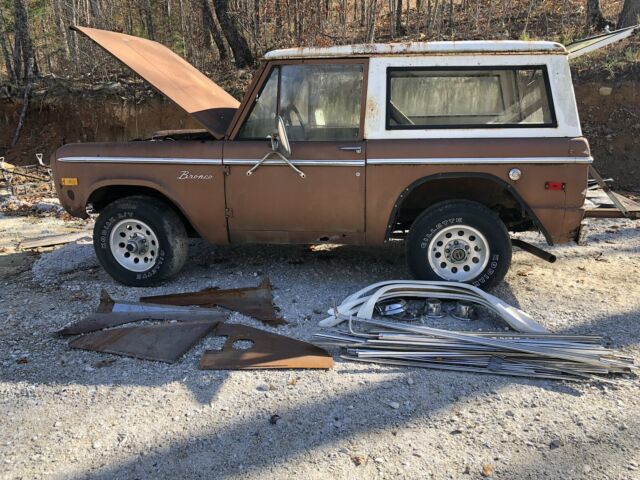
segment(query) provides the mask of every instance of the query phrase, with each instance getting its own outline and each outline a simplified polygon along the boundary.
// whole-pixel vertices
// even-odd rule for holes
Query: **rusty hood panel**
[[[197,120],[218,139],[223,138],[229,124],[239,105],[238,101],[210,79],[168,48],[154,41],[119,33],[86,27],[73,26],[72,29],[86,36],[129,67]]]

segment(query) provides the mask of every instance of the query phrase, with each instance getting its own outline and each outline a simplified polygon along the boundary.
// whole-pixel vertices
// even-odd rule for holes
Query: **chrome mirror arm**
[[[279,152],[273,152],[278,156],[286,163],[302,178],[306,178],[306,174],[299,169],[287,158]]]
[[[292,162],[279,152],[275,151],[270,151],[262,157],[260,161],[259,161],[249,169],[246,173],[247,176],[251,176],[255,170],[267,160],[270,156],[274,155],[278,157],[282,160],[289,166],[302,178],[306,178],[306,174],[296,167]]]

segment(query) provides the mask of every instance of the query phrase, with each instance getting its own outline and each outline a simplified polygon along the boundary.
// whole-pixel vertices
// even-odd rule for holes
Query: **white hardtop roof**
[[[268,60],[294,58],[340,57],[385,55],[423,55],[453,53],[473,53],[490,54],[494,53],[527,54],[535,53],[542,54],[567,54],[565,47],[561,44],[555,42],[545,41],[481,40],[483,41],[444,41],[422,42],[385,43],[346,45],[327,47],[303,47],[275,50],[266,53],[264,58]]]

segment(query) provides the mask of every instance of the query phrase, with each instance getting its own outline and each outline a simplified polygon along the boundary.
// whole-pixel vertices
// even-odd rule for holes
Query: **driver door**
[[[234,242],[285,243],[363,243],[365,227],[365,144],[363,140],[363,109],[365,94],[366,59],[349,60],[315,61],[274,63],[267,73],[259,93],[232,139],[225,142],[223,160],[228,172],[225,182],[230,240]],[[275,132],[277,114],[282,117],[291,147],[290,161],[305,174],[304,179],[278,156],[272,156],[257,167],[250,176],[246,173],[271,151],[269,136]]]

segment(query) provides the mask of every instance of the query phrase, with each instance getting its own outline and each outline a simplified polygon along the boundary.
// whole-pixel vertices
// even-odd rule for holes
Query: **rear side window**
[[[517,68],[452,68],[446,69],[424,68],[388,68],[387,75],[386,129],[460,128],[555,127],[556,123],[546,68],[543,66]]]

